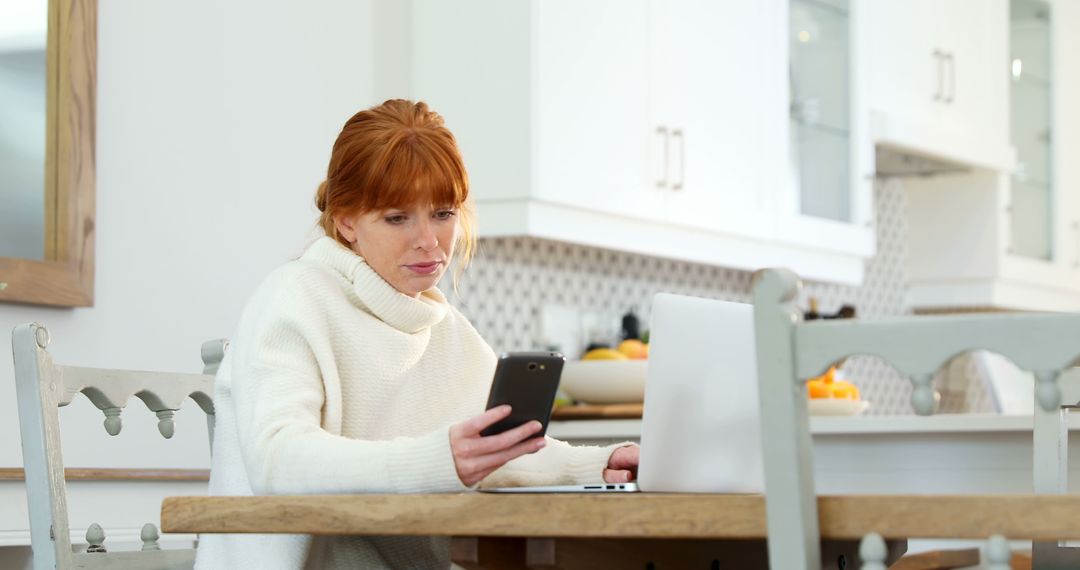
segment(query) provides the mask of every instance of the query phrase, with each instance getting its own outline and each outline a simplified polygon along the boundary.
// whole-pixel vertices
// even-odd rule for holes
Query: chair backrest
[[[120,413],[132,396],[138,397],[158,418],[158,430],[167,439],[174,434],[174,415],[188,396],[207,414],[208,430],[212,445],[214,417],[212,397],[213,376],[228,344],[222,340],[205,342],[202,351],[204,374],[191,374],[101,369],[56,365],[48,352],[49,333],[43,325],[31,323],[14,328],[12,340],[18,407],[30,521],[31,542],[35,569],[109,567],[132,568],[192,568],[194,550],[157,550],[157,527],[148,523],[142,530],[143,552],[106,553],[103,545],[104,533],[96,523],[87,530],[88,552],[73,554],[69,531],[65,477],[61,449],[58,408],[69,404],[77,393],[82,393],[103,412],[105,429],[111,435],[119,434],[122,425]]]
[[[1080,408],[1080,375],[1074,373],[1068,378],[1070,382],[1061,382],[1062,396],[1060,408],[1049,410],[1038,407],[1034,410],[1033,449],[1033,486],[1036,494],[1068,494],[1068,448],[1069,444],[1068,411]],[[1080,568],[1080,550],[1074,542],[1063,544],[1057,541],[1033,541],[1033,564],[1037,567],[1043,566],[1051,568]],[[1080,339],[1075,340],[1080,346]]]
[[[1059,376],[1067,369],[1080,364],[1080,314],[1008,314],[907,317],[876,321],[847,320],[799,322],[794,302],[801,283],[795,274],[783,268],[759,271],[753,287],[765,476],[769,558],[771,567],[789,570],[809,570],[820,565],[818,517],[813,475],[812,448],[808,417],[806,380],[824,373],[830,366],[851,355],[872,355],[882,358],[913,383],[912,404],[918,414],[927,415],[934,412],[935,400],[931,382],[935,371],[959,354],[983,348],[1007,357],[1020,368],[1035,372],[1038,414],[1058,414],[1062,398]]]

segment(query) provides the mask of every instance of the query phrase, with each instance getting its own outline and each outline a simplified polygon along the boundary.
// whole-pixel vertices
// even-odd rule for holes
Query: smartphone
[[[518,352],[503,354],[499,357],[493,379],[486,409],[508,404],[512,407],[511,415],[481,431],[482,436],[494,435],[513,428],[532,420],[538,420],[542,426],[536,437],[544,436],[549,422],[565,359],[562,354],[555,352]]]

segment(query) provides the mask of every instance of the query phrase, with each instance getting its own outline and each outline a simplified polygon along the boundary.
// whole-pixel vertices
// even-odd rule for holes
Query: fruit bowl
[[[561,377],[560,388],[577,401],[592,404],[638,403],[643,402],[648,360],[595,360],[569,361],[565,363]]]
[[[811,416],[854,416],[863,413],[871,404],[865,400],[857,400],[834,398],[813,398],[808,400],[808,411]]]

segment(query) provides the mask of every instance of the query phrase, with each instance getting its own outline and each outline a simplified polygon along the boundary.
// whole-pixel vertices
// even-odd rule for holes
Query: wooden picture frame
[[[97,50],[97,0],[49,0],[48,10],[46,147],[45,200],[45,260],[0,257],[0,302],[9,302],[74,307],[93,306],[94,285],[96,78]]]

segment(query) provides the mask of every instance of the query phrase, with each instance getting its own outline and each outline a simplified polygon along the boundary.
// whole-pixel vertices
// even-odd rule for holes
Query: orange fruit
[[[808,398],[830,398],[856,400],[860,400],[860,395],[856,386],[852,383],[835,379],[836,373],[836,367],[831,367],[824,375],[807,381]]]
[[[815,379],[807,382],[809,397],[813,399],[822,398],[827,398],[831,397],[831,391],[827,383],[821,379]]]
[[[617,350],[632,359],[644,359],[648,357],[648,345],[639,340],[633,339],[628,339],[623,341],[618,345]]]
[[[860,400],[859,390],[851,383],[843,381],[837,381],[833,383],[832,397],[837,399]]]
[[[598,348],[587,352],[580,358],[583,360],[627,360],[628,358],[625,354],[619,351],[608,348]]]

